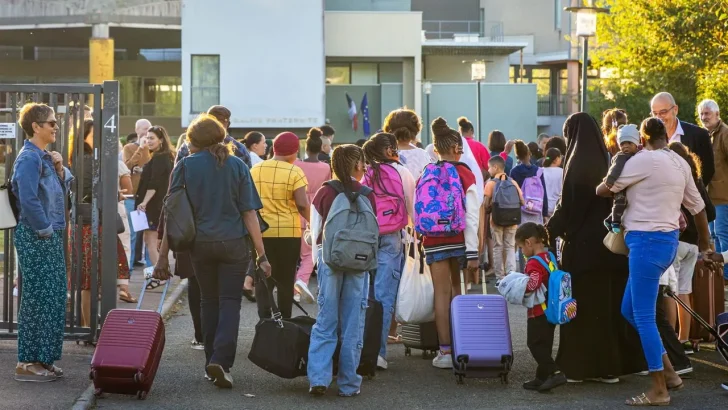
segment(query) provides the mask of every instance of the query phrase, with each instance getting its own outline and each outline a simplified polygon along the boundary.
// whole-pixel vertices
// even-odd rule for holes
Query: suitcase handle
[[[461,291],[461,295],[466,295],[466,288],[464,276],[464,269],[460,269],[460,276],[461,284],[460,282]],[[481,277],[482,291],[483,295],[487,295],[485,270],[479,269],[480,272],[481,270]]]
[[[157,310],[156,309],[157,313],[161,314],[164,302],[171,282],[171,278],[167,280],[163,290]],[[150,278],[145,280],[144,284],[142,287],[141,291],[136,308],[136,310],[141,310],[142,302],[145,294],[146,288],[151,282],[154,278]]]
[[[665,294],[673,299],[684,309],[697,321],[707,330],[708,330],[711,335],[715,337],[717,344],[722,344],[725,349],[728,349],[728,345],[724,342],[717,330],[708,323],[696,312],[691,308],[683,301],[668,287],[665,291]]]

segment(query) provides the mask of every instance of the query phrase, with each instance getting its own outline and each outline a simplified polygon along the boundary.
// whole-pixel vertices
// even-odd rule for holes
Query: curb
[[[183,279],[172,291],[170,296],[168,296],[163,306],[161,315],[164,319],[168,318],[172,309],[182,296],[188,285],[188,279]],[[75,401],[72,407],[72,410],[85,410],[93,408],[96,403],[96,397],[94,393],[95,388],[92,382],[91,384]]]

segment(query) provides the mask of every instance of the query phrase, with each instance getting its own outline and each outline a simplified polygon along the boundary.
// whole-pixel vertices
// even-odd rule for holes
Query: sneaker
[[[537,390],[540,392],[547,392],[555,388],[566,384],[567,380],[566,376],[562,372],[558,372],[549,376]]]
[[[195,339],[193,339],[191,343],[191,348],[195,350],[204,350],[204,345],[200,342],[199,342]]]
[[[589,381],[594,382],[609,384],[615,384],[620,382],[620,378],[611,377],[608,377],[604,378],[586,378],[585,380]]]
[[[572,383],[576,384],[579,383],[583,383],[584,380],[576,379],[568,379],[567,377],[567,383]]]
[[[452,369],[452,362],[451,353],[444,353],[439,350],[437,356],[433,359],[432,364],[434,367],[442,369]]]
[[[348,394],[340,392],[339,391],[338,396],[343,397],[355,397],[360,395],[361,393],[361,391],[359,390],[353,393]]]
[[[728,391],[728,381],[721,383],[721,387],[725,390]]]
[[[232,388],[233,384],[233,379],[229,371],[228,372],[224,371],[223,367],[218,364],[209,364],[206,369],[207,373],[210,377],[214,379],[214,385],[221,388]]]
[[[327,388],[326,386],[312,386],[311,388],[310,386],[309,394],[313,395],[314,396],[321,396],[325,395]]]
[[[694,352],[694,348],[691,342],[689,341],[687,341],[682,343],[683,348],[686,355],[692,355],[696,352]]]
[[[309,303],[315,303],[315,298],[305,282],[299,279],[295,281],[294,287],[298,292],[303,300]]]
[[[649,375],[649,371],[645,370],[646,371],[642,371],[640,372],[634,373],[634,375],[643,376],[647,376]]]
[[[676,368],[674,369],[677,374],[680,375],[688,374],[693,372],[693,367],[691,366],[686,366],[688,367],[680,368],[681,369]]]
[[[378,369],[387,370],[388,366],[388,361],[381,356],[378,356],[377,361],[377,367]]]
[[[543,381],[536,378],[530,381],[523,383],[523,388],[527,390],[538,390],[539,387],[544,383]]]
[[[295,302],[296,302],[300,303],[301,301],[301,295],[299,294],[295,294],[293,298]]]
[[[211,377],[206,373],[205,373],[204,377],[206,381],[213,381],[215,380]]]

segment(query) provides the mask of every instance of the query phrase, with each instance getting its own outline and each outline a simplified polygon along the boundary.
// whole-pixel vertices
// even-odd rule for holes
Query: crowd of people
[[[119,183],[121,212],[144,211],[149,227],[141,233],[128,229],[129,243],[119,240],[119,299],[125,302],[136,302],[128,290],[128,277],[135,264],[154,270],[153,288],[171,278],[163,199],[169,191],[187,189],[197,234],[192,251],[175,253],[175,274],[189,279],[189,303],[195,329],[192,347],[205,351],[206,377],[219,387],[231,388],[242,297],[257,303],[260,319],[271,317],[271,289],[277,289],[276,304],[283,318],[291,318],[294,301],[318,302],[319,311],[311,335],[308,368],[311,395],[323,395],[333,380],[333,357],[340,341],[337,384],[340,396],[360,395],[362,378],[357,374],[368,298],[381,302],[383,313],[377,368],[388,369],[387,348],[400,342],[394,311],[408,244],[421,242],[434,287],[434,314],[440,348],[431,364],[436,368],[452,368],[450,301],[461,292],[461,270],[468,288],[479,281],[478,269],[493,270],[497,287],[513,271],[529,275],[528,293],[548,284],[549,270],[534,260],[556,264],[570,274],[579,315],[561,327],[558,353],[552,358],[555,324],[546,321],[542,306],[528,307],[528,346],[538,364],[535,376],[522,387],[545,392],[569,382],[618,383],[621,376],[648,372],[652,378],[651,389],[627,400],[628,405],[670,404],[670,392],[684,387],[680,375],[693,371],[688,355],[693,353],[688,316],[662,291],[669,286],[689,305],[695,269],[717,270],[728,253],[728,190],[728,126],[721,121],[715,101],[703,100],[698,109],[703,128],[677,119],[678,105],[669,93],[659,93],[651,101],[652,116],[634,125],[622,109],[607,110],[600,124],[587,113],[574,113],[565,122],[562,136],[539,135],[534,143],[508,139],[500,130],[490,132],[486,146],[473,138],[475,127],[465,116],[458,119],[456,130],[442,117],[429,124],[433,143],[423,149],[417,140],[424,124],[414,111],[400,108],[387,114],[380,132],[355,144],[339,144],[332,149],[334,130],[328,125],[308,130],[302,157],[299,137],[290,131],[277,135],[269,147],[264,134],[250,131],[240,142],[229,135],[231,112],[216,105],[190,124],[175,150],[165,129],[141,119],[121,152]],[[49,381],[61,376],[62,370],[53,365],[61,353],[66,295],[65,198],[71,176],[59,153],[44,150],[55,138],[57,123],[53,110],[42,104],[28,104],[21,112],[20,123],[28,138],[16,161],[12,180],[21,211],[15,240],[24,277],[16,380]],[[353,237],[325,234],[340,195],[366,201],[376,218],[376,270],[355,272],[337,269],[328,258],[332,246],[344,247]],[[607,233],[623,234],[630,257],[612,252],[602,243]],[[87,120],[84,129],[85,155],[91,155],[93,121]],[[449,187],[442,191],[430,184],[446,177]],[[308,288],[315,268],[318,294]]]

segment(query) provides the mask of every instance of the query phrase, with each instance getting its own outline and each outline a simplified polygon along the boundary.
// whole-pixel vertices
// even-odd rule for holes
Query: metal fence
[[[504,42],[504,23],[499,21],[459,20],[426,20],[422,22],[426,38],[431,40],[436,39],[452,39],[459,34],[471,34],[476,35],[486,41],[499,42]]]
[[[9,103],[4,116],[17,127],[15,140],[5,140],[5,175],[10,177],[15,157],[24,144],[24,134],[18,123],[19,109],[27,102],[44,102],[51,106],[57,114],[60,129],[56,135],[56,142],[47,149],[62,152],[65,164],[75,177],[71,184],[65,241],[68,285],[65,338],[93,343],[97,337],[99,327],[110,310],[116,307],[117,251],[116,225],[118,190],[118,155],[119,89],[117,81],[108,81],[101,84],[20,85],[0,85],[0,95],[4,95]],[[3,264],[0,299],[0,339],[17,338],[17,312],[22,302],[22,270],[16,267],[14,252],[13,230],[4,230]],[[82,222],[79,210],[83,203],[82,193],[87,185],[91,184],[91,230],[90,305],[89,326],[81,326],[82,300],[81,296],[82,264],[84,253],[82,245]],[[84,108],[87,104],[95,107],[92,116],[94,122],[92,168],[91,180],[84,180],[84,140],[81,136],[70,139],[70,135],[83,136]],[[70,143],[74,144],[72,161],[69,167]],[[17,276],[17,296],[12,295]],[[102,226],[113,228],[101,230]]]
[[[579,94],[553,94],[549,95],[538,95],[538,116],[567,116],[573,113],[570,110],[571,103],[579,102],[578,101]]]

